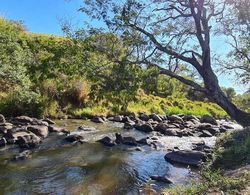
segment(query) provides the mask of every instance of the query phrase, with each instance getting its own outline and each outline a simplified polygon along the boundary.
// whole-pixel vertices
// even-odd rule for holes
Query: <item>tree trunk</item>
[[[212,70],[210,66],[202,70],[202,76],[204,80],[205,87],[207,91],[207,95],[212,98],[212,100],[220,106],[227,112],[229,116],[243,126],[250,126],[250,113],[245,112],[237,108],[225,95],[221,89],[219,85],[217,77]]]

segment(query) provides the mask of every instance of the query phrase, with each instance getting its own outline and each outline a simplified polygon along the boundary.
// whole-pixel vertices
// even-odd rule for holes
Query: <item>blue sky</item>
[[[82,4],[82,0],[0,0],[0,15],[8,19],[17,20],[22,20],[27,28],[30,32],[51,34],[58,35],[63,35],[61,28],[60,22],[65,20],[70,21],[74,27],[79,27],[83,25],[85,21],[89,22],[87,17],[82,14],[84,13],[76,12]],[[246,90],[241,86],[237,86],[228,75],[220,75],[219,80],[221,85],[227,87],[234,87],[239,94]],[[224,51],[226,46],[218,41],[215,46],[216,51]],[[96,25],[97,23],[93,24]]]

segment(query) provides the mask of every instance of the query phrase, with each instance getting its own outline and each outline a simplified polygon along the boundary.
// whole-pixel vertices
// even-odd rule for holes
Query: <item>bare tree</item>
[[[250,125],[250,114],[238,109],[226,96],[221,89],[216,75],[212,68],[213,63],[212,58],[211,43],[212,33],[217,31],[224,14],[228,11],[226,1],[212,0],[147,0],[143,1],[129,0],[120,1],[106,0],[102,1],[98,0],[85,0],[85,6],[80,9],[94,18],[103,20],[112,31],[120,36],[131,48],[127,58],[127,63],[143,64],[158,67],[161,73],[177,79],[196,90],[204,93],[212,100],[222,107],[231,117],[244,126]],[[203,82],[190,80],[178,73],[179,65],[184,65],[191,70],[195,70]]]

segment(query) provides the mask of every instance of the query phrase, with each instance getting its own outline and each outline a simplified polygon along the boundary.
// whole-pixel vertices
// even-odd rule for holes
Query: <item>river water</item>
[[[116,132],[120,132],[125,135],[132,135],[138,139],[148,136],[136,130],[127,131],[122,129],[122,124],[116,123],[96,124],[89,121],[77,120],[56,121],[59,126],[64,126],[70,130],[74,130],[82,124],[97,128],[97,131],[91,132],[86,132],[84,136],[87,143],[74,145],[62,143],[63,135],[52,135],[45,139],[39,148],[34,150],[31,158],[23,161],[13,162],[9,160],[15,153],[18,153],[18,149],[14,148],[4,149],[0,149],[0,194],[81,194],[102,195],[142,194],[142,191],[148,188],[153,188],[158,191],[163,188],[171,187],[171,185],[175,185],[182,184],[195,177],[195,170],[191,170],[185,167],[180,167],[172,165],[164,160],[164,156],[166,153],[166,147],[161,147],[157,150],[153,149],[148,146],[142,146],[143,151],[139,151],[127,146],[117,146],[109,148],[95,142],[105,135],[112,135]],[[186,141],[181,138],[165,138],[160,141],[170,146],[178,145],[178,147],[185,147]],[[166,175],[175,183],[170,185],[149,180],[151,175]],[[212,138],[209,143],[215,142]]]

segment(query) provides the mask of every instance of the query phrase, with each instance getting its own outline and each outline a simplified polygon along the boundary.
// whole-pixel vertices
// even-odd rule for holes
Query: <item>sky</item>
[[[0,16],[13,20],[19,20],[23,21],[28,31],[35,33],[39,33],[50,34],[56,35],[63,36],[63,32],[61,30],[61,25],[63,21],[70,21],[74,28],[83,26],[85,22],[90,22],[87,16],[77,11],[82,5],[82,0],[0,0]],[[220,85],[226,87],[234,87],[237,93],[243,93],[246,89],[242,86],[237,86],[228,75],[220,75],[219,78]],[[214,43],[214,49],[219,51],[220,50],[225,50],[226,45],[218,40],[218,42]],[[96,21],[93,26],[100,25]]]

